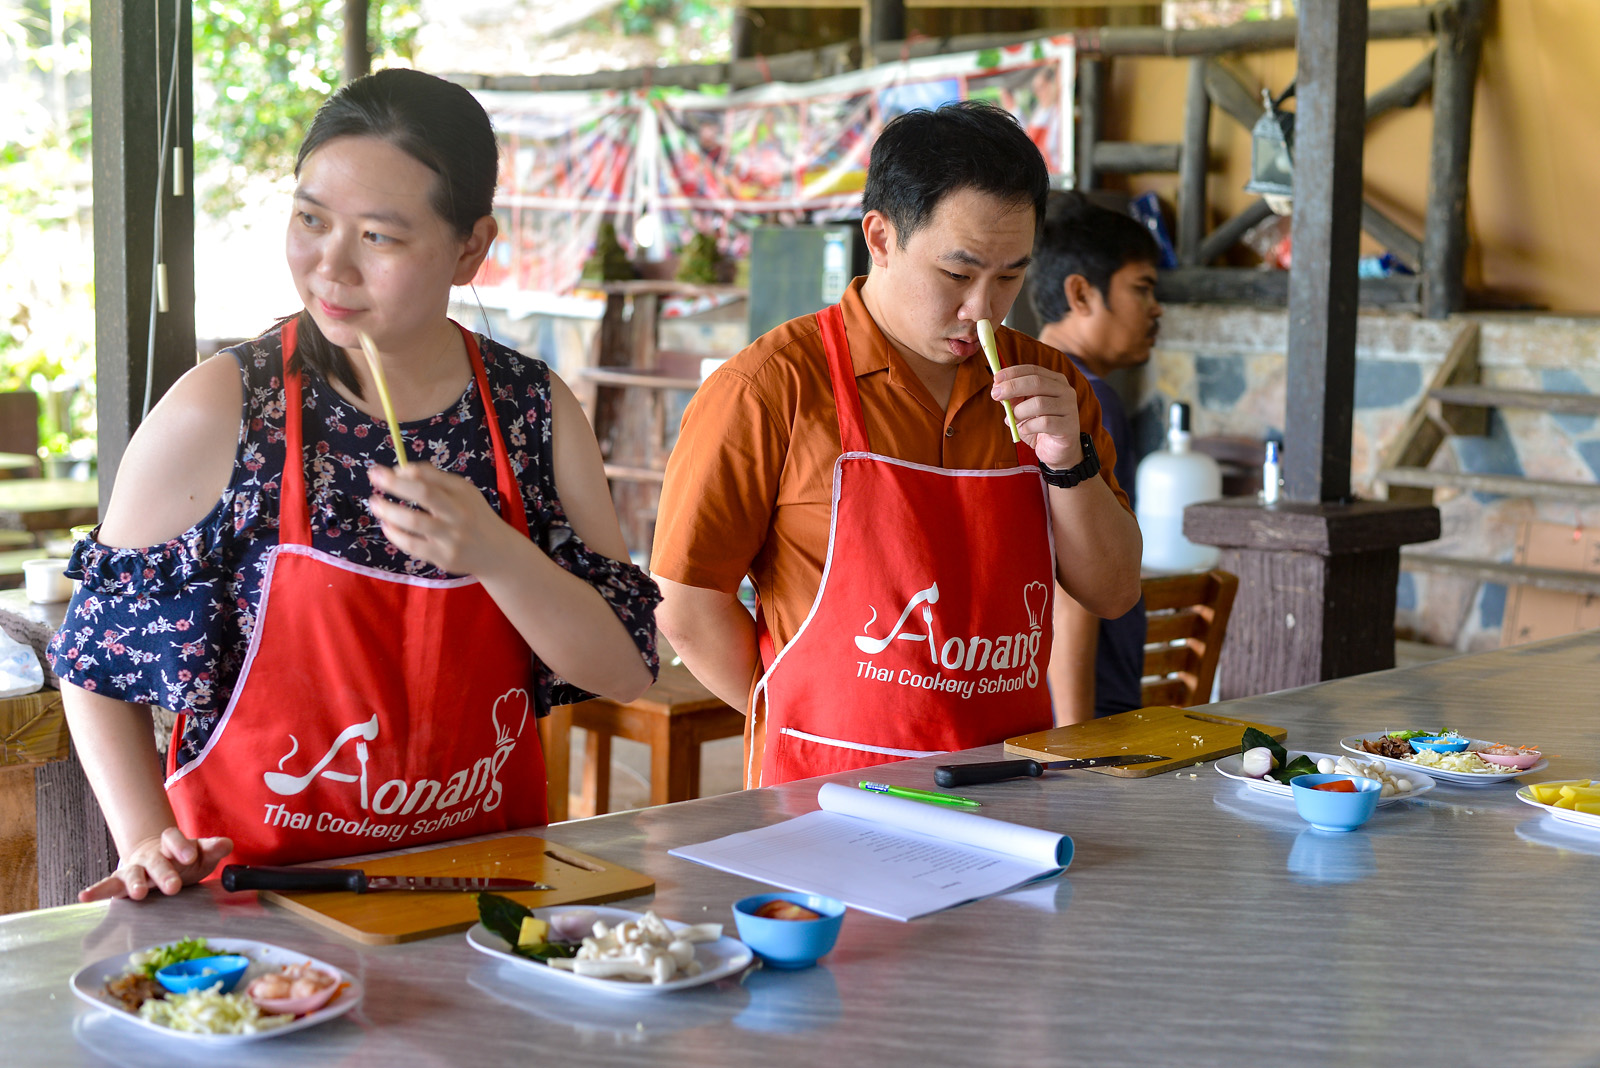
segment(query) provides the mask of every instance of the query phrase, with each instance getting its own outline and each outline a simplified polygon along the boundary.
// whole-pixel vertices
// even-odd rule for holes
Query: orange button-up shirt
[[[796,634],[816,598],[828,547],[834,465],[842,452],[835,403],[816,315],[798,317],[762,336],[706,379],[689,404],[666,471],[650,564],[651,572],[678,583],[734,594],[747,574],[760,597],[762,616],[778,651]],[[989,396],[993,377],[981,353],[960,364],[948,406],[943,409],[883,335],[860,298],[861,279],[854,280],[840,301],[871,451],[922,465],[951,469],[993,469],[1018,465],[1002,407]],[[1093,436],[1103,477],[1125,508],[1128,500],[1114,479],[1115,447],[1101,424],[1099,405],[1088,382],[1064,354],[1003,326],[995,332],[1003,365],[1039,365],[1065,374],[1077,393],[1080,425]],[[759,767],[764,731],[759,708],[746,725],[746,767]],[[883,531],[883,537],[921,536],[921,532]]]

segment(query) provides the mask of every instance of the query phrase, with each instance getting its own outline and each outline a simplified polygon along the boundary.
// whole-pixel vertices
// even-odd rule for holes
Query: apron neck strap
[[[284,422],[286,458],[280,484],[280,544],[310,546],[309,510],[304,472],[302,375],[297,370],[292,373],[287,369],[297,349],[297,320],[292,318],[284,324],[281,334],[284,372],[285,409]],[[526,536],[530,535],[519,485],[512,468],[476,338],[470,331],[455,324],[462,333],[492,441],[501,519]]]
[[[818,319],[835,399],[843,453],[869,453],[869,445],[840,305],[835,304],[818,312]]]
[[[818,317],[836,405],[842,446],[845,453],[870,452],[854,369],[850,357],[841,306],[836,304],[819,311]],[[1024,440],[1014,444],[1020,466],[1034,466],[1039,462],[1034,451]],[[1002,355],[1002,367],[1007,366]]]

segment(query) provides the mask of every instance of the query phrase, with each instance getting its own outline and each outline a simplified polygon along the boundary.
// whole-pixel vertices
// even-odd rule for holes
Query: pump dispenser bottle
[[[1215,459],[1191,449],[1190,416],[1188,404],[1176,401],[1170,406],[1166,449],[1149,454],[1138,466],[1136,479],[1137,517],[1143,538],[1142,568],[1169,572],[1202,571],[1214,566],[1221,554],[1216,547],[1195,544],[1183,537],[1183,511],[1189,504],[1221,498],[1221,473]]]

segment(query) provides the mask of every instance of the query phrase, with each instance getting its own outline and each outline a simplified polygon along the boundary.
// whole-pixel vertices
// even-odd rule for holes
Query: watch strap
[[[1072,488],[1098,475],[1101,468],[1100,461],[1091,436],[1085,432],[1080,432],[1080,439],[1083,458],[1078,464],[1066,469],[1054,469],[1040,460],[1039,467],[1043,479],[1048,485],[1060,488]]]

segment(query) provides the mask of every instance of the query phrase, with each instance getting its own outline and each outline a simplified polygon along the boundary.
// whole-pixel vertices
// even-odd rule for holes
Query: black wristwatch
[[[1101,465],[1091,437],[1088,433],[1080,433],[1083,458],[1076,466],[1062,470],[1054,469],[1040,461],[1039,466],[1044,481],[1048,485],[1059,488],[1072,488],[1098,475],[1101,469]]]

